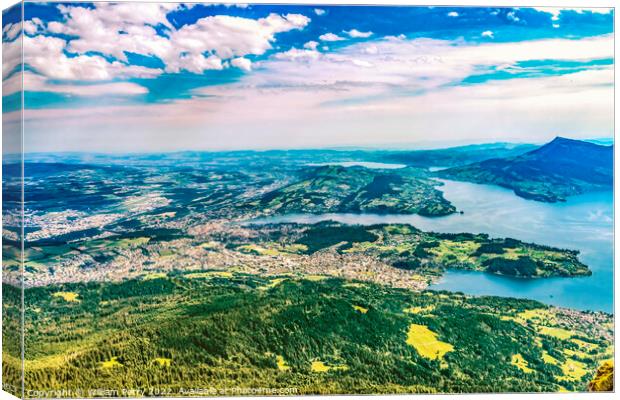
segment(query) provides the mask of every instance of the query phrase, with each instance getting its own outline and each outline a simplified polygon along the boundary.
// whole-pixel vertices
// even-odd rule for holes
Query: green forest
[[[553,308],[534,301],[489,297],[468,297],[458,293],[423,291],[419,292],[320,276],[260,276],[227,271],[208,271],[145,275],[140,278],[116,283],[80,283],[28,288],[25,297],[26,343],[26,394],[38,391],[106,389],[112,390],[139,389],[143,395],[184,394],[190,388],[294,388],[297,394],[360,393],[555,392],[565,390],[584,390],[600,365],[612,356],[612,316],[602,313],[583,313]],[[4,344],[4,377],[19,373],[19,361],[10,342]],[[11,313],[19,308],[14,287],[5,285],[5,312]]]

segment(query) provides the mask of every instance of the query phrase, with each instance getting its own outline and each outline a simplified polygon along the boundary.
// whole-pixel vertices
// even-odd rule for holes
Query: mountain
[[[409,166],[426,168],[431,167],[454,167],[467,165],[471,163],[479,162],[493,158],[497,158],[512,157],[520,155],[537,148],[537,145],[527,144],[520,144],[497,142],[499,143],[479,144],[462,146],[439,149],[407,151],[389,152],[387,151],[382,154],[380,160],[384,162],[389,162],[402,163]]]
[[[396,170],[373,169],[355,166],[349,167],[334,165],[305,168],[301,172],[299,180],[264,194],[259,200],[249,204],[251,209],[261,208],[265,213],[289,214],[300,213],[311,213],[315,214],[340,212],[344,213],[415,214],[434,216],[446,215],[455,212],[455,207],[442,197],[442,192],[435,188],[436,183],[424,177],[417,176],[414,170],[407,168]]]
[[[460,167],[451,168],[436,173],[441,177],[478,183],[493,184],[513,189],[516,194],[525,198],[546,202],[565,201],[568,196],[594,191],[611,190],[613,186],[613,146],[605,146],[578,140],[556,137],[554,140],[536,149],[514,157],[490,159]]]

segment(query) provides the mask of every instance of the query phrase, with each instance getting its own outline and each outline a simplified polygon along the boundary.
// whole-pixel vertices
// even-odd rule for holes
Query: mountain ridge
[[[613,187],[613,146],[604,146],[589,142],[559,136],[538,148],[517,156],[511,157],[490,159],[460,167],[451,168],[437,172],[438,177],[487,184],[493,184],[512,189],[519,197],[545,202],[565,201],[567,197],[590,192],[608,190]]]

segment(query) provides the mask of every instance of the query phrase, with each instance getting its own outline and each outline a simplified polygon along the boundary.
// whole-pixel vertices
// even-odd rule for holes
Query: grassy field
[[[453,350],[454,348],[451,344],[443,342],[437,339],[437,334],[429,329],[425,326],[416,324],[411,324],[408,331],[406,343],[414,347],[421,356],[431,359],[442,359],[445,354]]]

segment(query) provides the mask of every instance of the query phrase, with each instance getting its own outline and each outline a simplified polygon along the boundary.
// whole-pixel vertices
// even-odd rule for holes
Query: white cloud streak
[[[36,92],[49,92],[83,96],[120,95],[135,95],[148,93],[146,88],[137,84],[129,82],[118,82],[95,84],[84,84],[80,85],[62,84],[51,84],[45,77],[26,71],[22,74],[15,74],[3,81],[3,95],[6,96],[21,91],[23,77],[23,86],[26,90]]]
[[[237,83],[204,88],[195,94],[211,96],[146,107],[100,109],[87,121],[94,136],[107,135],[107,142],[98,141],[96,145],[138,150],[211,149],[269,147],[298,147],[334,145],[365,145],[425,141],[429,135],[447,140],[530,140],[541,141],[559,134],[571,137],[608,136],[613,133],[613,69],[607,66],[562,76],[489,81],[483,84],[461,86],[452,84],[487,67],[540,59],[585,60],[613,57],[613,36],[607,35],[579,40],[554,39],[511,43],[488,43],[476,45],[450,41],[423,39],[408,40],[395,38],[351,45],[328,55],[309,49],[292,49],[275,55],[252,74]],[[27,125],[36,130],[44,125],[47,136],[39,135],[31,146],[51,146],[52,132],[61,132],[68,141],[85,128],[81,110],[58,110],[58,123],[50,122],[50,111],[28,111]],[[132,137],[116,141],[112,138],[116,128],[120,131],[132,130]],[[165,127],[171,126],[181,132],[171,144]],[[98,122],[107,129],[99,133]],[[145,149],[143,143],[151,143],[151,148]]]
[[[322,41],[333,42],[338,41],[342,41],[346,39],[333,33],[330,32],[319,36],[319,39]]]
[[[373,32],[369,31],[365,32],[362,32],[356,29],[352,29],[348,31],[344,31],[347,35],[353,38],[368,38],[373,35]]]

